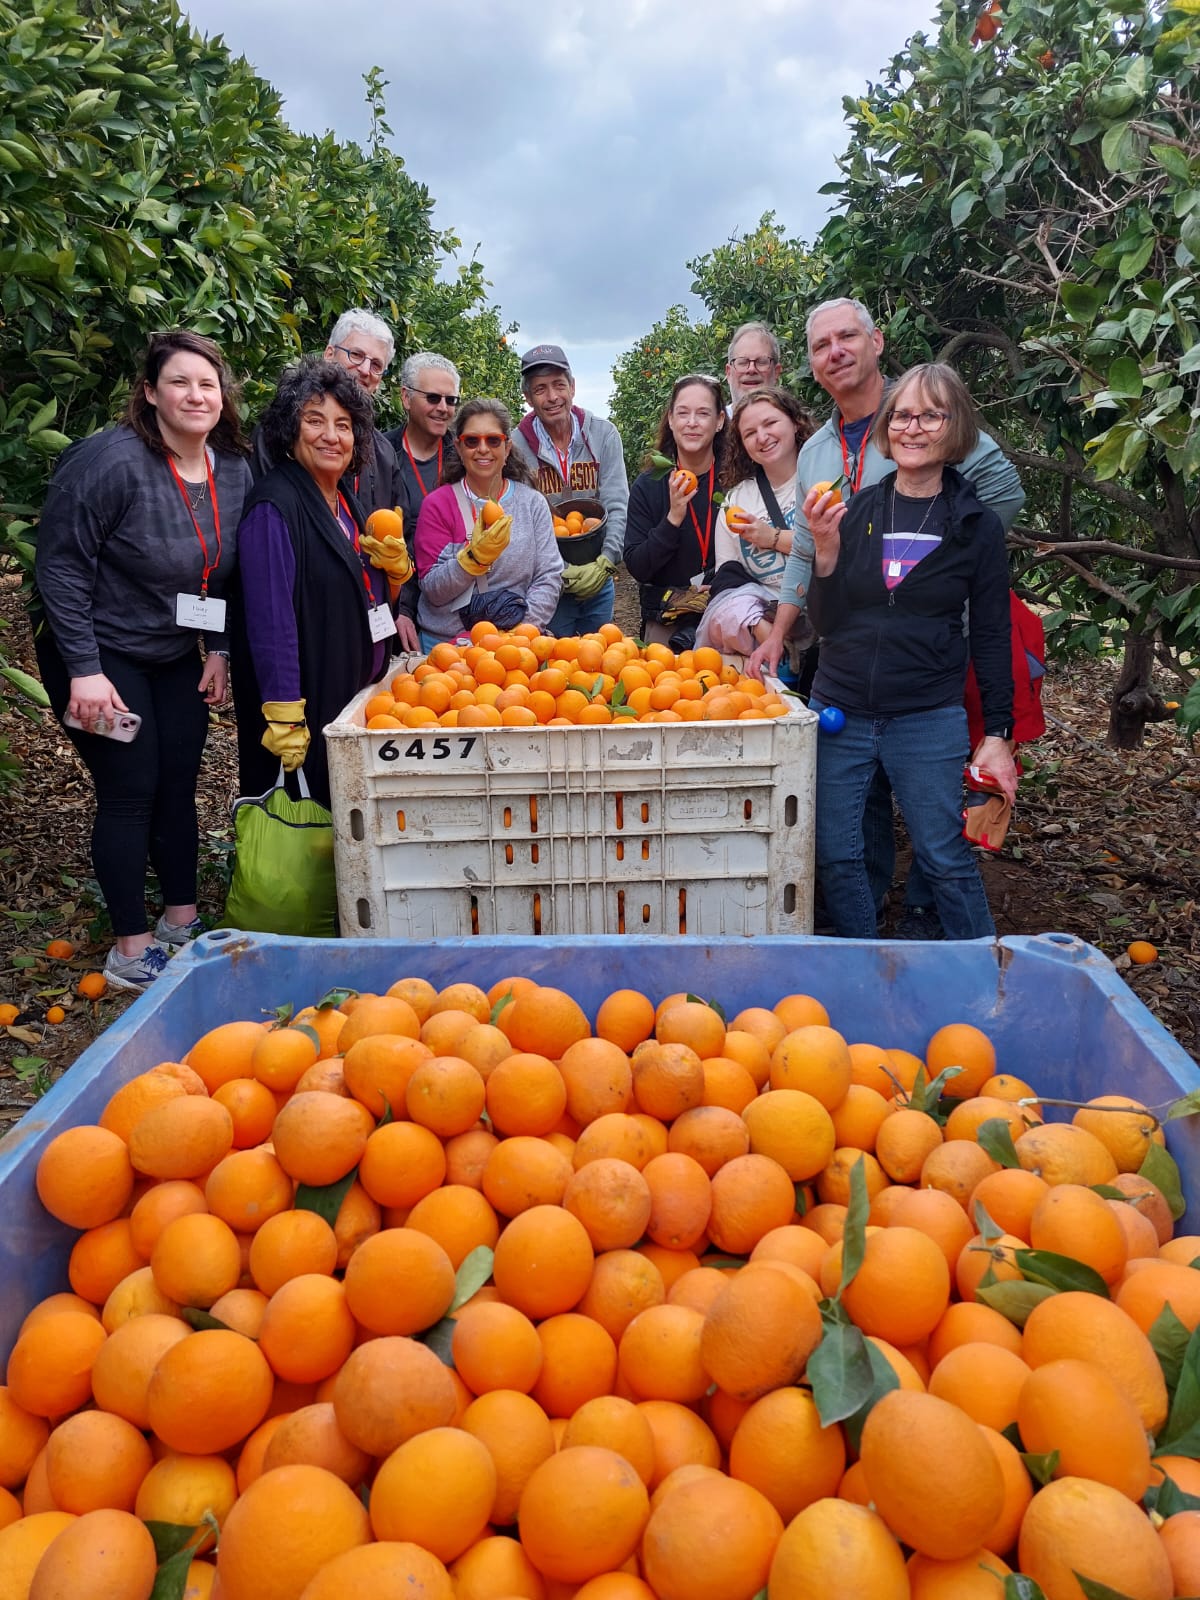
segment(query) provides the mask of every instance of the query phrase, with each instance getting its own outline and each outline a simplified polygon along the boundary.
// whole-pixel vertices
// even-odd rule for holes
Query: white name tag
[[[894,560],[889,562],[888,567],[888,576],[891,578],[899,578],[902,574],[902,562]]]
[[[225,632],[226,618],[226,603],[224,599],[194,594],[178,593],[176,603],[176,621],[179,626],[220,633]]]
[[[388,606],[381,604],[370,609],[368,615],[370,635],[373,642],[377,642],[397,634],[397,629],[395,620]]]

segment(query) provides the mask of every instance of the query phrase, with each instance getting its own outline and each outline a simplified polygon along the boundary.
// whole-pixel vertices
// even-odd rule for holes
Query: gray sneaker
[[[103,971],[109,988],[133,992],[142,992],[163,972],[169,959],[169,952],[158,943],[151,943],[138,955],[129,957],[121,955],[115,946],[108,952]]]
[[[182,947],[206,931],[202,919],[198,916],[186,925],[176,925],[168,922],[164,914],[157,921],[154,932],[154,936],[157,942],[173,950]]]

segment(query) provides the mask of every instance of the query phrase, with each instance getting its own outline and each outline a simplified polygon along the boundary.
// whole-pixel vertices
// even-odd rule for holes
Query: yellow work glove
[[[563,573],[563,591],[570,596],[582,600],[595,596],[616,570],[613,562],[602,556],[591,562],[573,566],[566,566]]]
[[[374,512],[367,520],[365,533],[361,541],[362,549],[366,551],[373,566],[385,572],[390,582],[395,588],[399,588],[413,575],[413,564],[403,534],[403,514],[399,507],[392,511]],[[384,527],[396,530],[383,533]]]
[[[483,527],[481,508],[467,543],[460,551],[457,558],[464,570],[472,576],[480,576],[494,563],[508,546],[512,525],[512,517],[504,514],[488,528]]]
[[[305,699],[294,702],[264,702],[261,709],[267,726],[261,742],[268,751],[279,759],[285,771],[293,772],[304,763],[311,738],[305,720]]]

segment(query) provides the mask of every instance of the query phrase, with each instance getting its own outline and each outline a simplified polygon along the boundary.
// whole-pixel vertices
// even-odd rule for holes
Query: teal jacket
[[[835,409],[829,420],[805,442],[800,453],[797,470],[797,536],[783,574],[780,603],[804,606],[814,549],[800,510],[811,485],[826,480],[835,481],[845,473],[838,427],[841,414]],[[971,484],[979,500],[997,515],[1006,533],[1023,506],[1025,498],[1017,471],[993,438],[981,430],[976,446],[956,468]],[[867,437],[860,489],[868,487],[895,470],[894,463],[880,453]],[[857,462],[852,458],[852,471]]]

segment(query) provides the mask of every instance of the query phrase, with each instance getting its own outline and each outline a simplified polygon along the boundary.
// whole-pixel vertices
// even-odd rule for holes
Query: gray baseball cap
[[[569,374],[571,370],[570,365],[562,348],[555,344],[539,344],[527,351],[521,358],[521,371],[523,375],[532,369],[545,366],[561,369]]]

